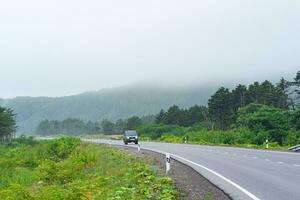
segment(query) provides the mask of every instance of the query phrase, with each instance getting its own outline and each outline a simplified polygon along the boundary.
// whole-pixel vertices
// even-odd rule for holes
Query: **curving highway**
[[[300,153],[296,153],[275,151],[255,150],[239,148],[207,146],[201,145],[178,144],[149,142],[141,142],[139,147],[161,153],[170,153],[173,158],[185,163],[192,167],[232,197],[233,199],[242,200],[300,200]],[[117,145],[123,145],[122,141],[108,140],[86,139],[87,142],[102,143]],[[130,145],[128,146],[136,147],[136,145]]]

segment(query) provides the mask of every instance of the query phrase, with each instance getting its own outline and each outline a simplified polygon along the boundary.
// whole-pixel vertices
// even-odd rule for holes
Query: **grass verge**
[[[163,199],[168,200],[177,199],[177,193],[170,178],[158,176],[156,171],[136,157],[126,154],[118,150],[102,145],[82,143],[78,139],[70,138],[64,138],[46,141],[36,141],[27,138],[23,138],[4,145],[0,145],[0,169],[2,173],[0,175],[0,199],[15,200],[27,199],[32,200],[42,199],[55,200],[59,200],[64,199],[69,200],[84,199],[89,200],[106,199]]]

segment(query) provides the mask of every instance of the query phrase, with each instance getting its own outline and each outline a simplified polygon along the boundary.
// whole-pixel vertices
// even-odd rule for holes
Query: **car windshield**
[[[126,131],[125,134],[127,136],[137,136],[137,132],[135,131]]]

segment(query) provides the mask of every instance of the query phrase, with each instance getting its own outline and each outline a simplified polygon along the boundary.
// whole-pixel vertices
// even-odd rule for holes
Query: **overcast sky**
[[[56,96],[67,95],[109,87],[119,86],[144,81],[153,81],[157,83],[172,83],[182,84],[231,81],[236,82],[245,82],[254,80],[273,79],[283,76],[290,78],[300,69],[300,0],[156,0],[47,0],[10,0],[0,2],[0,97],[31,96]]]

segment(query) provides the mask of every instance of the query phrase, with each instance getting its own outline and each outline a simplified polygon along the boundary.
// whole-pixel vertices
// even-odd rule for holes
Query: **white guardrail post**
[[[138,154],[140,152],[141,148],[140,149],[140,144],[136,145],[138,146],[137,148],[138,150]]]
[[[170,171],[170,163],[171,159],[170,158],[170,154],[168,153],[166,153],[166,172],[167,176],[169,171]]]

